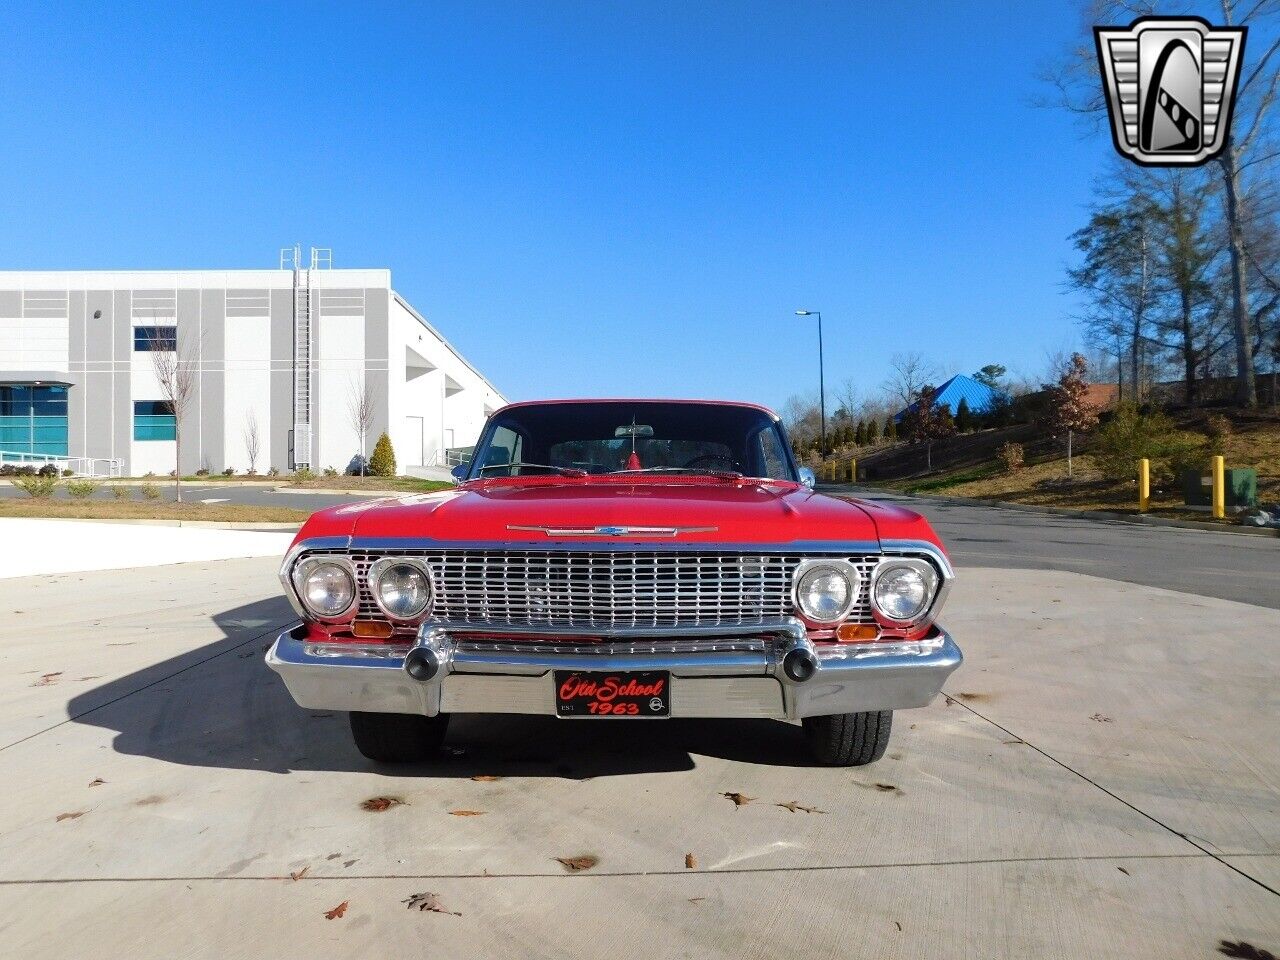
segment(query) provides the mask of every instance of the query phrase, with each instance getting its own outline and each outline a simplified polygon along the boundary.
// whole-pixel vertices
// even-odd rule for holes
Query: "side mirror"
[[[800,467],[798,472],[801,484],[810,489],[815,488],[816,478],[813,470],[807,467]]]
[[[453,467],[450,472],[452,478],[455,483],[461,483],[466,477],[469,471],[470,464],[460,464]]]

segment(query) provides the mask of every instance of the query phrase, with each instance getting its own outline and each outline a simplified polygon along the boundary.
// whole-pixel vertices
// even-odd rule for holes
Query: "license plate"
[[[617,672],[571,671],[554,671],[557,715],[564,717],[624,717],[643,718],[666,717],[670,715],[670,677],[668,671],[621,671]]]

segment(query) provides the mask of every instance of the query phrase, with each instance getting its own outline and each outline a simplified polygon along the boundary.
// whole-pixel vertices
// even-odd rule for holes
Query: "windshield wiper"
[[[691,475],[701,475],[718,477],[737,480],[743,478],[743,474],[736,471],[718,470],[684,467],[660,466],[653,467],[610,471],[608,475],[614,476],[618,475],[656,473],[673,473]]]
[[[482,474],[486,471],[491,470],[520,468],[543,469],[553,471],[562,476],[571,477],[587,477],[587,471],[576,468],[521,462],[512,462],[514,463],[494,464],[480,467],[478,472]]]

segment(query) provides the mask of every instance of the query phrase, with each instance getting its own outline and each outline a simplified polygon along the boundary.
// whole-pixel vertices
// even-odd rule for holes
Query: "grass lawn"
[[[206,476],[183,476],[182,484],[207,486],[222,483],[247,483],[260,484],[266,487],[286,487],[298,489],[328,489],[350,491],[431,492],[454,487],[451,482],[408,477],[340,476],[333,477],[317,476],[310,480],[298,481],[286,474],[273,477],[262,475],[249,476],[242,474],[227,476],[219,474]],[[120,478],[106,482],[134,485],[152,483],[162,486],[173,486],[173,477],[154,477]]]
[[[178,503],[140,500],[82,500],[19,498],[0,498],[0,517],[14,517],[118,520],[123,519],[144,519],[235,522],[276,522],[301,523],[310,515],[310,511],[292,508],[227,504]]]
[[[1094,465],[1093,458],[1087,453],[1074,457],[1073,477],[1068,480],[1065,457],[1052,457],[1033,462],[1012,474],[996,462],[923,476],[882,482],[872,485],[907,492],[983,499],[1071,509],[1137,513],[1136,463],[1133,479],[1117,480],[1105,478]],[[1280,501],[1280,421],[1274,415],[1256,414],[1238,419],[1223,451],[1228,467],[1254,467],[1258,473],[1258,498],[1260,503]],[[1205,522],[1232,524],[1236,522],[1230,513],[1225,521],[1215,521],[1207,511],[1186,509],[1180,487],[1166,480],[1163,484],[1153,475],[1150,514]],[[1194,414],[1178,425],[1192,433],[1199,424]],[[1208,452],[1204,470],[1208,471]]]

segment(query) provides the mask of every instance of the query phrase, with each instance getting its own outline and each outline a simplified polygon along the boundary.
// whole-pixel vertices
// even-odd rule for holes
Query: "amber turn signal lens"
[[[863,642],[876,640],[879,635],[879,630],[875,625],[867,624],[846,624],[840,626],[836,632],[837,639],[841,642]]]
[[[392,637],[393,629],[390,623],[372,620],[356,620],[352,626],[352,632],[354,636],[367,639],[385,639]]]

